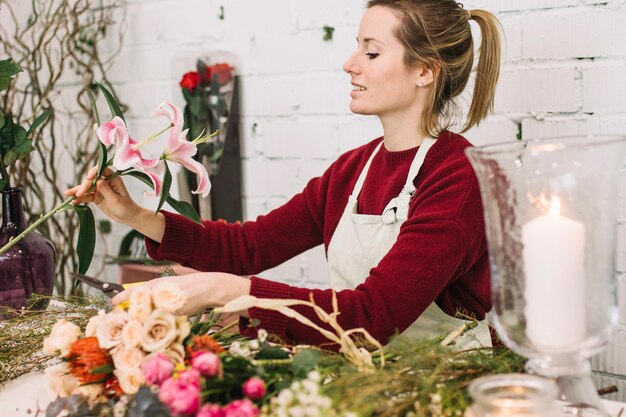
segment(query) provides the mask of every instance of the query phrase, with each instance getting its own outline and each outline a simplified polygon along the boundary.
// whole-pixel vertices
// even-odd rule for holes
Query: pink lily
[[[98,127],[96,126],[97,135],[101,142],[107,146],[115,144],[115,153],[113,159],[113,166],[118,170],[124,170],[132,167],[148,175],[153,184],[154,192],[154,196],[159,195],[161,191],[162,183],[158,170],[159,158],[149,159],[144,159],[139,150],[139,143],[130,137],[128,130],[123,120],[119,117],[115,117],[110,121]]]
[[[162,154],[161,159],[178,163],[196,174],[198,182],[198,188],[193,193],[200,194],[204,197],[208,196],[211,186],[207,170],[201,163],[192,158],[197,152],[197,144],[200,138],[196,141],[191,142],[186,139],[188,130],[182,130],[183,122],[182,112],[176,106],[171,103],[166,101],[161,104],[158,110],[153,113],[153,116],[164,116],[168,118],[172,126],[167,144]]]

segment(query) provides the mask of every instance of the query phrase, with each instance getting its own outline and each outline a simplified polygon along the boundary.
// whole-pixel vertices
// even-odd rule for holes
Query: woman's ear
[[[433,66],[425,65],[421,65],[417,67],[415,71],[416,77],[416,85],[421,88],[429,85],[434,82],[436,77],[440,71],[440,65],[436,64],[431,65]]]

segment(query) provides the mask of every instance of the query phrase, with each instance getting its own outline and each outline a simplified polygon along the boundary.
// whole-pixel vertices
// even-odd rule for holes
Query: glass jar
[[[555,383],[549,379],[533,375],[523,374],[501,374],[478,378],[470,384],[469,390],[473,403],[467,413],[467,417],[554,417],[563,415],[556,401],[558,393],[558,389]]]

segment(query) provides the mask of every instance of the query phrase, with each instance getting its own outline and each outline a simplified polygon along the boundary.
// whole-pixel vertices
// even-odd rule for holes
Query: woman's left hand
[[[185,305],[175,313],[179,315],[193,315],[198,313],[209,307],[215,307],[222,306],[228,302],[240,296],[249,294],[250,290],[250,279],[232,274],[217,272],[197,272],[186,275],[172,276],[163,277],[151,280],[129,288],[113,297],[113,304],[118,304],[128,300],[133,291],[140,287],[151,287],[165,281],[176,283],[181,290],[186,299]],[[243,316],[247,316],[247,311],[243,311],[238,314]]]

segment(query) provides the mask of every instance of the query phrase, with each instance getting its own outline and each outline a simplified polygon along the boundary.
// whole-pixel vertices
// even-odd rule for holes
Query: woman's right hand
[[[101,178],[97,181],[96,186],[91,189],[98,168],[94,167],[89,170],[85,179],[82,183],[65,191],[63,195],[77,197],[70,203],[75,205],[79,204],[94,203],[109,218],[117,222],[130,225],[134,216],[141,211],[141,207],[131,198],[127,190],[121,177],[117,176],[107,180]],[[103,172],[103,176],[109,176],[114,172],[108,168]]]

